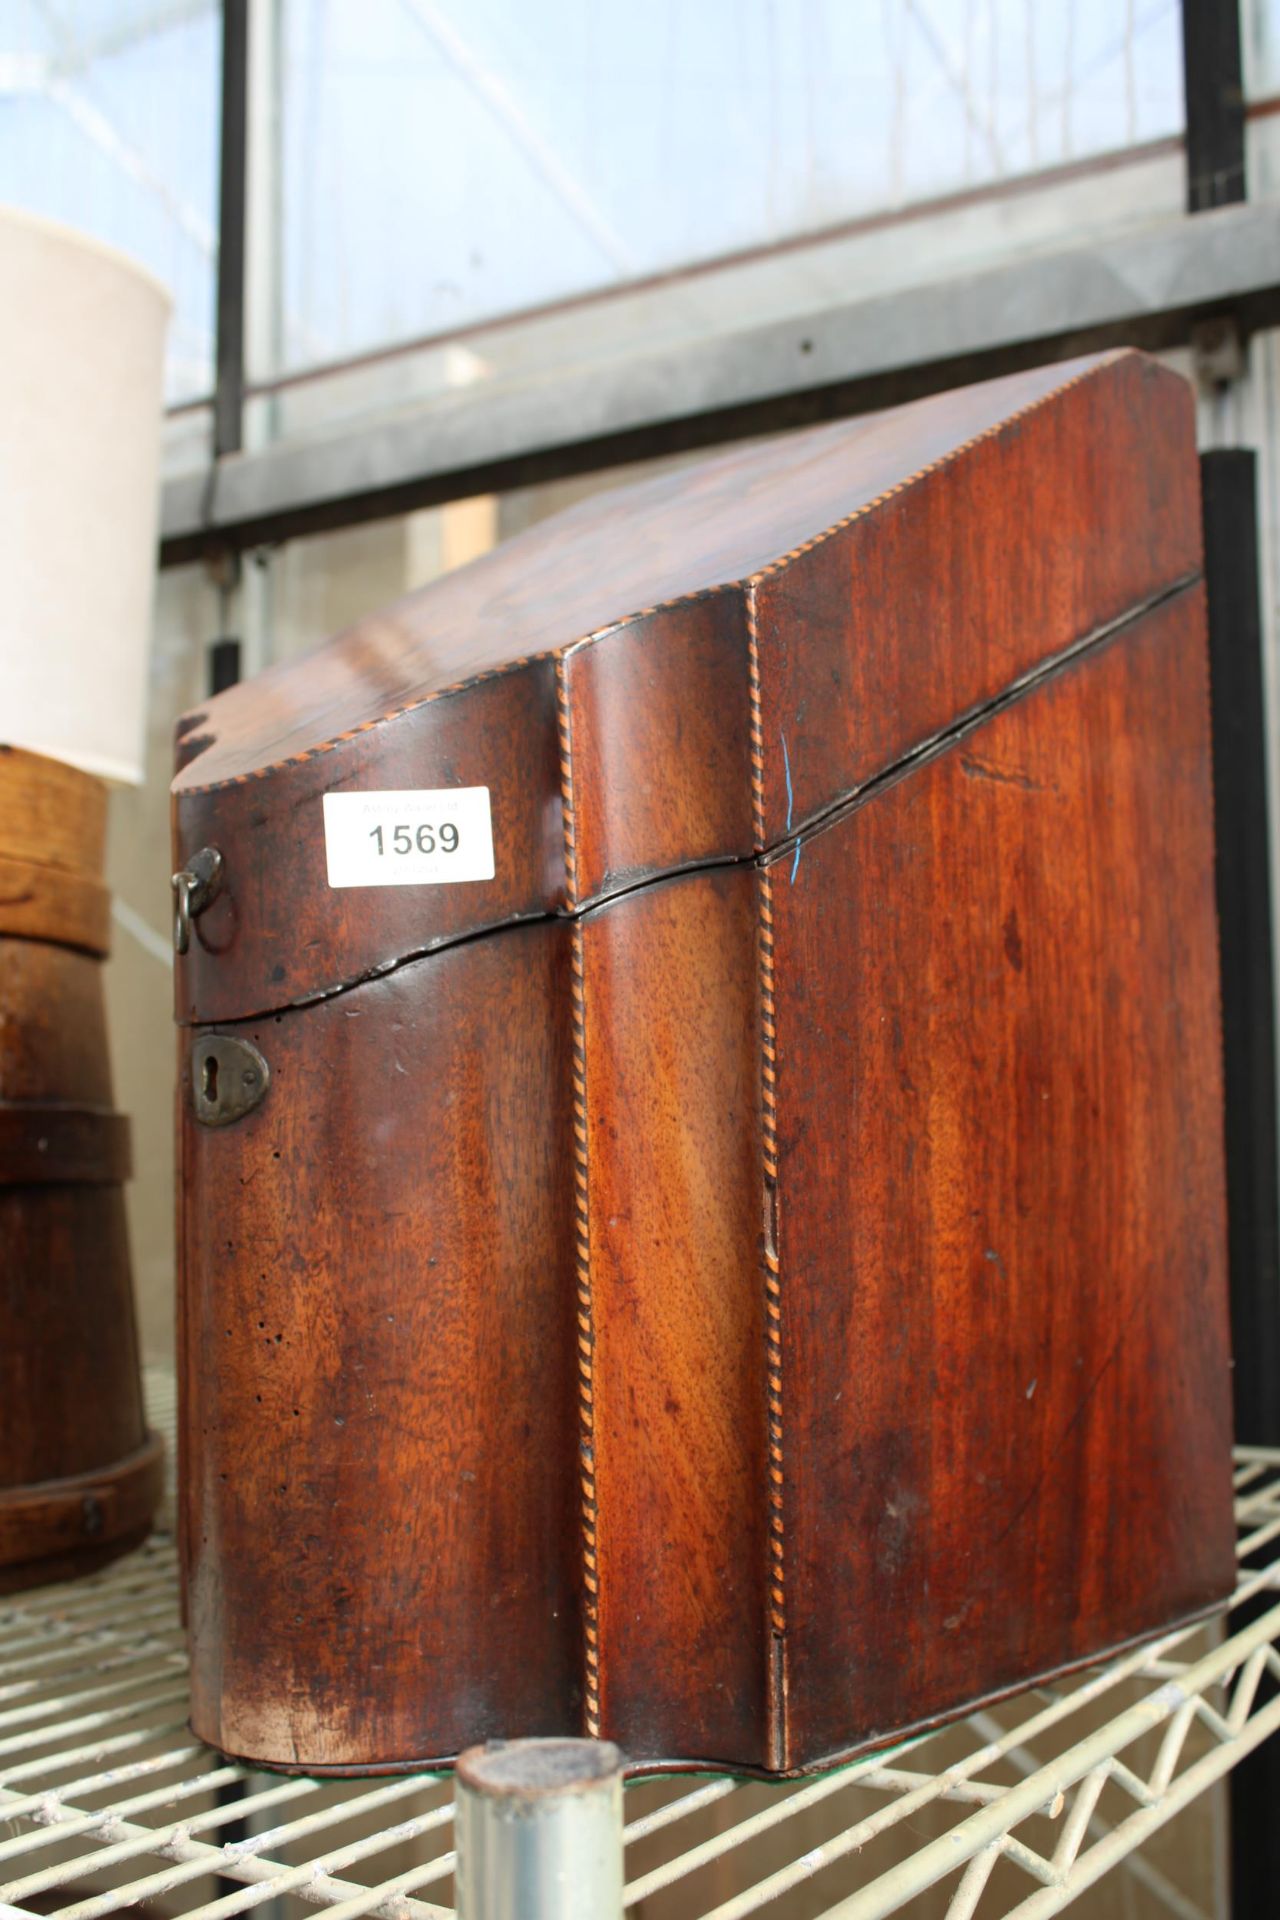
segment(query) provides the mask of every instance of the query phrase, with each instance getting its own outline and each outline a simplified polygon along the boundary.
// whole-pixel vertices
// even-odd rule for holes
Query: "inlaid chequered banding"
[[[769,869],[759,870],[759,911],[758,934],[761,1038],[761,1067],[762,1163],[765,1187],[764,1262],[764,1311],[769,1555],[768,1568],[770,1629],[779,1636],[785,1633],[784,1495],[785,1479],[782,1383],[781,1269],[777,1243],[777,1072],[772,881]]]
[[[761,1071],[761,1153],[765,1192],[765,1217],[763,1237],[768,1547],[768,1617],[771,1632],[780,1638],[786,1631],[784,1536],[784,1437],[782,1387],[781,1288],[777,1233],[777,1049],[772,878],[768,866],[758,869],[758,922],[757,926]],[[764,847],[764,749],[761,711],[758,617],[755,586],[748,586],[746,594],[753,834],[758,850]]]
[[[757,598],[754,583],[748,583],[745,593],[749,711],[750,781],[753,843],[757,852],[763,851],[765,842],[764,746],[761,707],[761,688],[759,658]]]
[[[584,1645],[584,1730],[590,1738],[600,1735],[600,1702],[598,1511],[595,1459],[594,1346],[595,1339],[591,1271],[586,1060],[586,1014],[583,922],[575,917],[570,928],[572,1051],[575,1301],[579,1436],[579,1497],[582,1551],[582,1618]],[[567,904],[571,910],[577,903],[577,851],[571,743],[571,717],[564,659],[556,658],[556,687]]]
[[[573,1128],[574,1144],[576,1308],[576,1343],[578,1387],[581,1527],[582,1532],[585,1732],[595,1738],[600,1732],[599,1582],[597,1523],[598,1510],[595,1459],[594,1348],[595,1341],[590,1256],[583,938],[582,922],[574,921],[571,934]]]
[[[332,750],[365,731],[439,700],[462,693],[477,685],[549,659],[560,665],[566,654],[597,641],[636,621],[717,595],[732,583],[726,582],[683,594],[622,616],[559,647],[521,656],[491,667],[387,711],[313,747],[258,768],[217,781],[182,788],[180,798],[201,794],[263,778],[286,766],[299,765]],[[892,498],[1092,377],[1121,353],[1117,352],[1100,360],[970,437],[754,572],[745,583],[749,597],[753,583],[764,580]]]
[[[562,655],[555,660],[558,741],[566,884],[566,905],[572,910],[578,903],[578,865],[575,814],[572,780],[571,714],[565,662]]]

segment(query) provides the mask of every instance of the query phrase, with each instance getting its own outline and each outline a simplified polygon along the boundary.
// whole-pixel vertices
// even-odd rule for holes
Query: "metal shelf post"
[[[623,1920],[622,1774],[619,1750],[610,1743],[584,1739],[530,1738],[469,1749],[458,1761],[455,1791],[455,1826],[457,1853],[457,1907],[459,1920]]]

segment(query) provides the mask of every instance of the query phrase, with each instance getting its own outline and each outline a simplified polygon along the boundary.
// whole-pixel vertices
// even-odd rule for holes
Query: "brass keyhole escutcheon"
[[[200,1037],[193,1044],[191,1059],[192,1104],[197,1121],[208,1127],[229,1125],[253,1110],[263,1100],[270,1082],[270,1068],[263,1054],[250,1041],[219,1034]]]

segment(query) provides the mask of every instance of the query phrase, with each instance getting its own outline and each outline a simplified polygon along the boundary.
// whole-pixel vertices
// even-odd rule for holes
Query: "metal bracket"
[[[1198,382],[1204,391],[1209,392],[1240,379],[1245,372],[1245,355],[1239,327],[1233,315],[1224,315],[1192,325],[1190,336],[1193,368]]]
[[[185,954],[189,949],[191,920],[205,909],[219,891],[223,874],[223,857],[216,848],[208,847],[199,850],[191,859],[188,866],[175,873],[170,880],[174,896],[174,947],[177,954]]]
[[[210,1034],[197,1037],[192,1046],[190,1058],[193,1109],[198,1123],[212,1128],[229,1125],[251,1111],[263,1100],[270,1083],[270,1068],[264,1056],[252,1043],[226,1035]]]

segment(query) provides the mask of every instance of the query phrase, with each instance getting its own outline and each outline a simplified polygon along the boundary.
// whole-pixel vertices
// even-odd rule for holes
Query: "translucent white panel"
[[[277,250],[282,369],[298,368],[661,274],[825,229],[879,211],[1177,132],[1183,124],[1178,0],[685,0],[297,0],[284,0],[279,69],[283,188]]]
[[[1242,22],[1244,41],[1246,91],[1253,100],[1260,100],[1280,94],[1280,0],[1242,0]]]
[[[167,388],[174,401],[208,392],[212,385],[220,35],[218,0],[7,0],[0,8],[0,194],[8,201],[97,236],[133,256],[161,279],[173,295],[174,311],[168,339]]]

